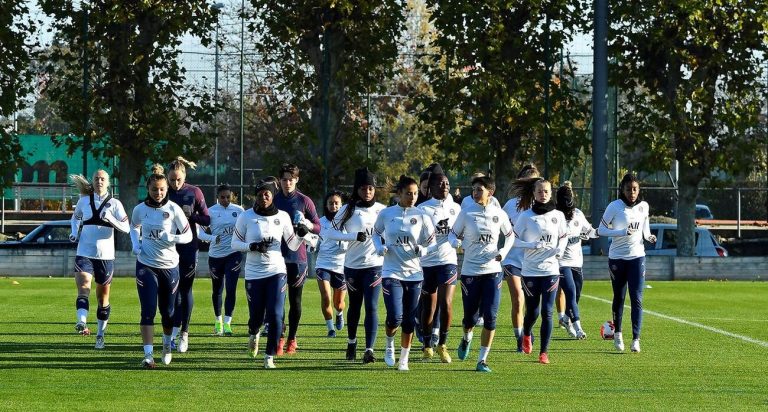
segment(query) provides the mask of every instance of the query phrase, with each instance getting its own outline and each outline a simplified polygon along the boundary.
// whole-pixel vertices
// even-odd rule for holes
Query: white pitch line
[[[764,347],[768,347],[768,342],[763,341],[746,336],[737,334],[695,322],[693,322],[683,319],[644,309],[643,313],[659,317],[668,320],[696,327],[716,333],[735,338]],[[581,296],[602,302],[612,304],[611,300],[589,295],[582,294]],[[625,305],[625,308],[630,309],[630,305]]]

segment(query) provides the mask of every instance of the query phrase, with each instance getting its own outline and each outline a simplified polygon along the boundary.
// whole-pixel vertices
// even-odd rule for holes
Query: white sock
[[[147,345],[143,345],[145,357],[153,354],[153,345],[151,344]]]
[[[271,355],[265,355],[265,359],[269,361],[269,360],[273,360],[275,358]]]
[[[512,328],[514,329],[514,334],[517,340],[523,336],[523,328],[521,327]]]
[[[386,341],[386,347],[394,349],[394,343],[395,337],[393,336],[387,336],[385,337]]]
[[[328,332],[329,331],[334,329],[333,320],[330,319],[325,321]]]
[[[578,320],[574,322],[574,327],[577,331],[582,330],[581,323],[580,325],[580,320]]]
[[[366,352],[369,351],[371,351],[373,354],[373,348],[366,348]]]
[[[173,339],[174,338],[170,335],[163,334],[163,342],[164,346],[166,344],[170,345]]]
[[[407,364],[409,356],[410,348],[401,347],[400,360],[398,361],[402,364]]]
[[[85,309],[80,308],[82,309],[77,309],[77,316],[78,322],[86,323],[87,319],[88,311],[89,310]]]
[[[348,344],[356,344],[357,342],[356,338],[354,339],[348,339]]]
[[[222,316],[220,315],[215,317],[215,322],[222,323]]]
[[[177,335],[178,336],[180,329],[179,327],[173,327],[171,337],[173,338],[171,339],[176,339]]]
[[[483,362],[487,360],[487,357],[490,350],[490,347],[484,346],[480,346],[478,361],[479,362]]]
[[[224,316],[224,323],[227,324],[231,324],[232,318],[232,316]]]
[[[559,319],[563,319],[565,316],[565,312],[558,312]]]
[[[432,333],[434,335],[438,335],[439,337],[440,330],[439,328],[433,328]]]
[[[105,331],[107,327],[108,320],[97,320],[98,329],[97,330],[97,336],[103,336]]]
[[[336,310],[336,313],[338,316],[342,316],[343,318],[343,310]]]
[[[473,331],[468,331],[470,332],[464,332],[464,340],[467,341],[471,341],[473,337]]]

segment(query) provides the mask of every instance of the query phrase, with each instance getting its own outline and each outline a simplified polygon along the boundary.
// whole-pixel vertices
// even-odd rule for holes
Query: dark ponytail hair
[[[575,208],[574,198],[574,194],[572,190],[572,183],[569,181],[565,181],[558,189],[556,195],[556,209],[560,211],[565,215],[567,222],[573,219],[574,212]]]

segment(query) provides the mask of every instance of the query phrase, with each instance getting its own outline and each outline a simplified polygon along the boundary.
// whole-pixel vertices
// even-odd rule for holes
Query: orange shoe
[[[283,356],[284,354],[284,350],[285,340],[284,338],[280,338],[277,345],[276,354],[278,356]]]
[[[550,362],[548,356],[549,355],[545,352],[539,354],[539,362],[543,364],[549,364]]]
[[[532,340],[530,335],[524,335],[523,338],[522,345],[522,349],[525,354],[530,354],[532,351]]]
[[[297,350],[297,343],[296,339],[292,339],[288,341],[288,345],[285,353],[291,355],[296,354]]]

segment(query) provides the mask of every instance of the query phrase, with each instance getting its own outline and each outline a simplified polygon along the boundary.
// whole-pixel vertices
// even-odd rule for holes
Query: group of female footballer
[[[70,176],[81,194],[73,215],[71,240],[78,243],[74,272],[78,289],[76,331],[88,335],[87,319],[91,280],[96,279],[98,299],[96,349],[105,348],[104,336],[110,314],[109,293],[115,255],[114,229],[131,234],[132,252],[136,257],[136,285],[141,306],[140,325],[144,348],[143,368],[155,368],[153,341],[155,316],[159,307],[163,329],[162,362],[169,365],[174,351],[185,353],[189,347],[189,326],[193,304],[192,286],[196,275],[198,239],[210,243],[209,260],[216,335],[231,335],[237,285],[243,267],[249,314],[249,355],[258,355],[260,336],[268,336],[264,351],[264,368],[275,368],[274,357],[296,352],[303,288],[308,269],[307,250],[317,253],[315,269],[328,336],[333,337],[347,325],[346,360],[357,360],[357,333],[363,305],[365,309],[363,363],[375,362],[379,298],[382,293],[386,309],[384,363],[407,371],[414,334],[422,341],[422,359],[438,356],[444,364],[452,361],[447,345],[455,286],[461,284],[463,334],[456,354],[462,361],[469,357],[475,326],[482,326],[476,371],[490,372],[487,359],[494,338],[503,279],[508,285],[512,302],[512,323],[519,353],[532,353],[534,324],[541,317],[538,361],[546,365],[556,300],[561,323],[575,339],[586,339],[577,308],[583,282],[581,240],[601,236],[613,237],[608,255],[613,293],[614,346],[623,352],[622,317],[627,287],[631,302],[632,334],[631,351],[639,353],[645,268],[643,240],[656,242],[649,229],[649,204],[639,200],[639,181],[630,173],[621,180],[619,199],[609,204],[596,231],[576,206],[569,181],[554,190],[533,165],[524,166],[511,186],[510,199],[502,208],[495,196],[494,179],[479,173],[471,178],[472,192],[459,205],[451,196],[449,179],[439,164],[432,164],[418,179],[401,175],[388,208],[375,200],[378,179],[366,168],[356,170],[351,194],[333,190],[324,197],[321,217],[311,199],[297,189],[300,171],[296,165],[284,164],[276,177],[267,177],[256,182],[253,207],[246,209],[233,203],[233,193],[227,185],[217,187],[217,204],[209,209],[199,188],[186,183],[186,169],[196,165],[178,156],[165,176],[163,166],[155,165],[146,181],[148,197],[133,209],[130,222],[121,202],[109,194],[109,175],[100,169],[90,182],[80,175]],[[396,359],[395,336],[400,329],[400,354]],[[463,264],[458,268],[457,249],[463,249]],[[289,306],[287,326],[284,321],[286,296]]]

